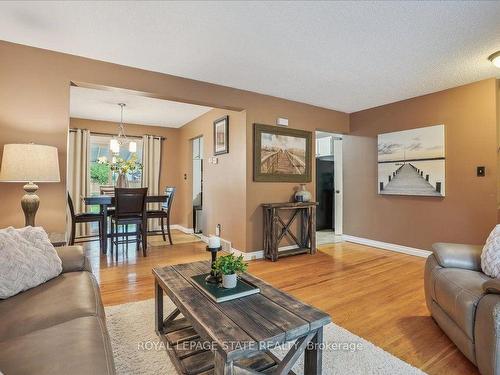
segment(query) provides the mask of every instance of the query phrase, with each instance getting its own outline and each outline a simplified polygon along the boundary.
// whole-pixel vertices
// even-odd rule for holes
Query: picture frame
[[[377,186],[379,195],[401,195],[408,196],[445,197],[446,193],[446,184],[445,125],[441,124],[380,134],[377,138],[378,148],[378,177]]]
[[[217,119],[213,122],[214,148],[214,153],[213,151],[214,156],[229,153],[229,116],[227,115]]]
[[[259,182],[296,182],[301,183],[310,182],[312,177],[312,133],[308,131],[286,128],[254,123],[254,181]]]

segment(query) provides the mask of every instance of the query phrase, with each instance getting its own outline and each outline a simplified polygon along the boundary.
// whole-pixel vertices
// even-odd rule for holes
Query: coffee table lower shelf
[[[204,350],[203,347],[204,340],[200,337],[186,318],[182,317],[174,320],[170,320],[166,319],[163,326],[163,333],[157,332],[164,344],[171,360],[179,373],[185,375],[210,375],[214,374],[214,354],[209,350]],[[269,351],[258,353],[250,358],[245,358],[234,363],[240,365],[260,373],[271,375],[281,361]],[[295,375],[291,370],[288,375]]]

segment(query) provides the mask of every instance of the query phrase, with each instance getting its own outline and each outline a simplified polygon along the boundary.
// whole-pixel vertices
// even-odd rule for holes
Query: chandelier
[[[110,148],[111,152],[118,155],[120,151],[120,147],[128,144],[128,148],[129,152],[134,153],[137,151],[137,143],[128,139],[125,133],[123,121],[123,112],[126,105],[125,103],[118,103],[121,109],[121,114],[119,126],[119,130],[117,136],[114,136],[110,141]]]

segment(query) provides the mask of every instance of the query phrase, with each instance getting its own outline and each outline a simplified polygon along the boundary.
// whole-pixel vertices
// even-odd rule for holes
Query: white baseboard
[[[396,244],[389,243],[343,234],[342,239],[343,241],[355,243],[382,249],[406,254],[426,258],[433,252],[425,250]],[[231,251],[237,256],[242,255],[245,261],[256,260],[264,258],[264,250],[258,250],[250,252],[244,252],[235,248],[231,247]],[[192,228],[187,228],[178,224],[171,225],[171,229],[176,229],[187,234],[193,234],[194,232]],[[295,245],[291,245],[289,246],[284,246],[279,248],[278,251],[284,251],[299,248]],[[202,234],[196,234],[203,242],[208,243],[208,237]]]
[[[187,228],[178,224],[173,224],[172,226],[171,224],[171,229],[175,229],[187,234],[193,234],[194,232],[193,228]]]
[[[200,238],[203,242],[208,244],[208,239],[210,238],[200,233],[198,233],[194,234],[194,235]]]
[[[243,255],[242,256],[245,261],[252,260],[262,259],[263,257],[263,251],[261,250],[256,251],[252,252],[244,252],[234,248],[232,248],[232,253],[237,256]]]
[[[399,245],[363,238],[344,234],[342,237],[344,241],[360,244],[382,249],[406,254],[426,258],[433,253],[430,251]]]
[[[244,252],[234,248],[232,248],[232,253],[238,256],[243,255],[244,260],[254,260],[263,259],[264,257],[264,252],[263,250],[259,250],[251,252]],[[283,251],[290,250],[298,248],[298,246],[296,245],[289,245],[291,246],[287,246],[279,247],[278,252]]]

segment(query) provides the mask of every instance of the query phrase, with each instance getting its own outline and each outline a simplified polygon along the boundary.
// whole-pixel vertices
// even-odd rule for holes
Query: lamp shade
[[[4,146],[0,174],[0,181],[5,182],[60,182],[60,177],[57,148],[52,146],[29,144],[6,144]]]
[[[137,143],[133,141],[132,140],[129,144],[129,152],[133,153],[137,152]]]

